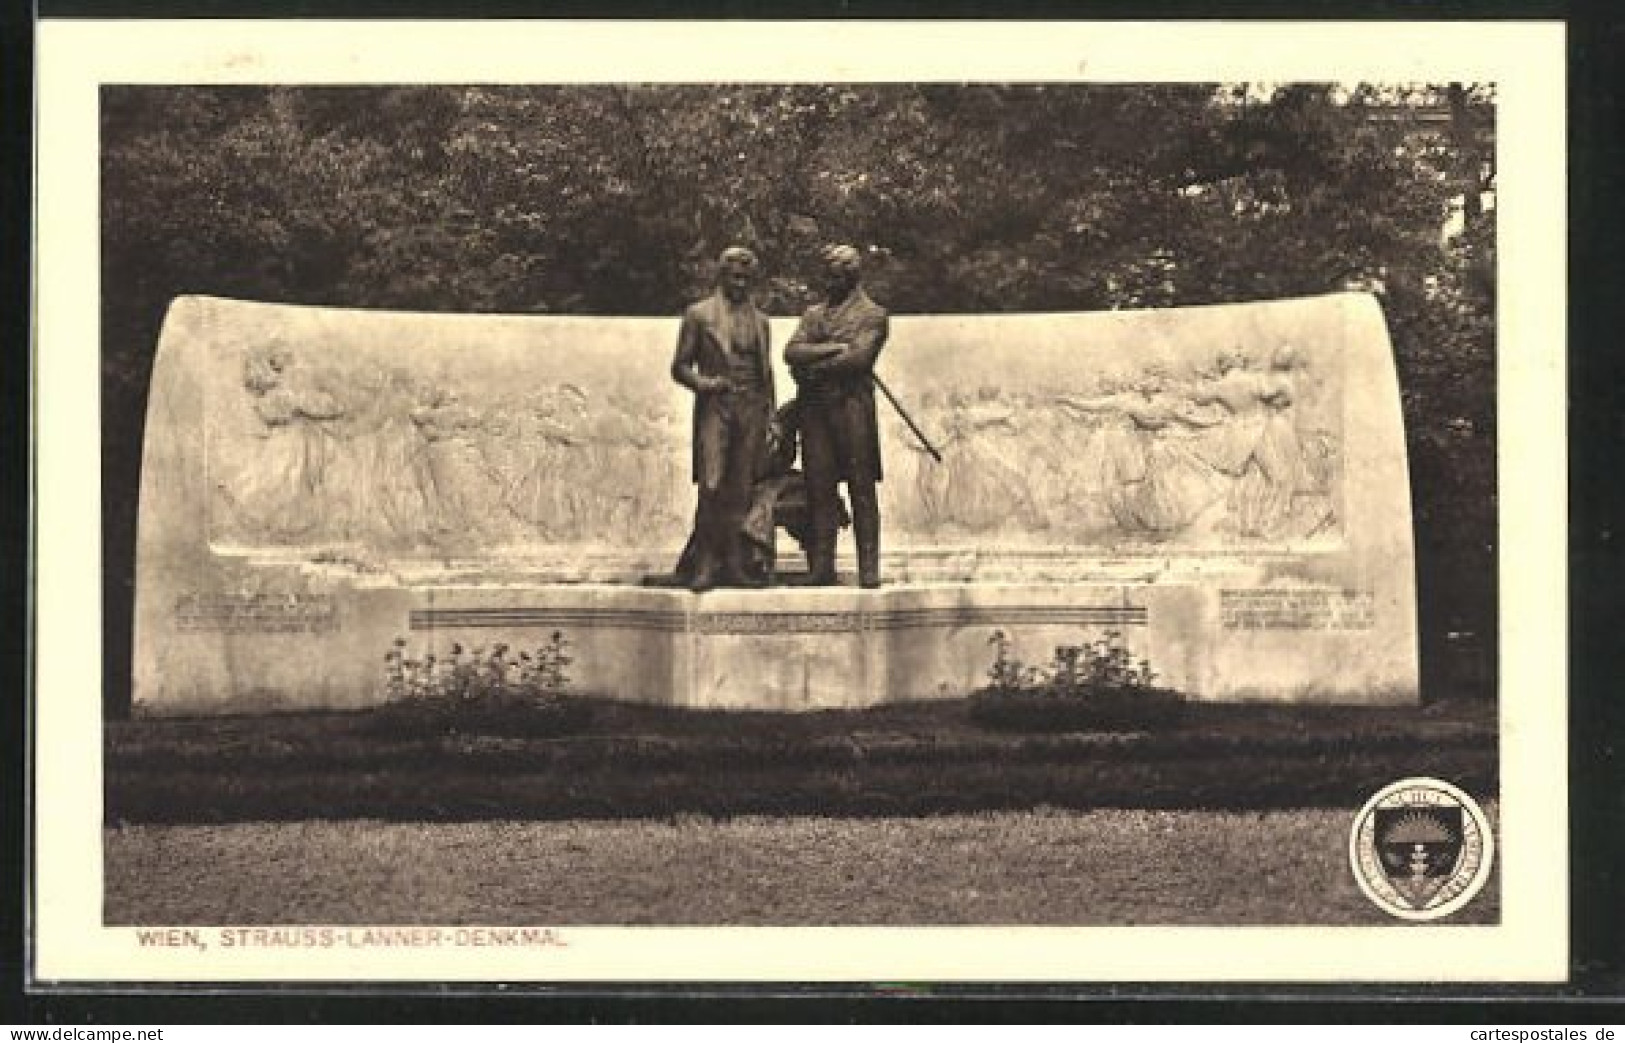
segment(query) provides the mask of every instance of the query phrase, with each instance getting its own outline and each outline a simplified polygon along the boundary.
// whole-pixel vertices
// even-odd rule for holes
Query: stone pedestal
[[[1317,702],[1384,702],[1402,699],[1403,656],[1373,654],[1374,606],[1363,596],[1336,588],[1302,587],[1264,599],[1251,594],[1238,598],[1191,582],[1102,584],[946,584],[692,593],[616,585],[327,591],[312,583],[297,598],[215,602],[213,620],[194,615],[165,640],[151,682],[163,696],[159,712],[206,712],[362,706],[379,701],[386,654],[402,638],[407,656],[448,658],[454,646],[476,656],[497,643],[535,651],[561,632],[571,644],[571,691],[655,704],[696,708],[799,711],[872,706],[890,702],[962,697],[985,682],[994,657],[993,634],[1003,633],[1022,662],[1045,665],[1056,647],[1114,636],[1136,658],[1149,659],[1163,683],[1200,699]],[[1289,610],[1306,626],[1296,630],[1258,626],[1258,619]]]
[[[715,591],[702,595],[664,590],[553,588],[516,597],[510,592],[449,589],[435,593],[434,606],[411,613],[413,648],[489,645],[494,638],[528,647],[543,644],[554,630],[569,634],[582,668],[573,680],[583,691],[609,692],[631,700],[707,709],[810,710],[872,706],[895,701],[961,697],[985,680],[994,653],[989,640],[1000,629],[1044,650],[1110,630],[1122,634],[1129,648],[1146,647],[1147,613],[1121,589],[1100,587],[1084,602],[1075,588],[954,585],[863,590],[851,587],[760,591]]]

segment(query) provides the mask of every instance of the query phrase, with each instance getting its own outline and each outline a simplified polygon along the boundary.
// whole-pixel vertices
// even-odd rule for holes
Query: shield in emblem
[[[1385,874],[1396,890],[1415,908],[1424,908],[1450,879],[1463,851],[1463,809],[1459,806],[1425,806],[1375,810],[1374,839]]]

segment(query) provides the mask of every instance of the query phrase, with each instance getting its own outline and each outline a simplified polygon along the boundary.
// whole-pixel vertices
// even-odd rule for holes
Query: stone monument
[[[1418,699],[1413,549],[1404,439],[1391,349],[1376,300],[1356,294],[1139,312],[894,317],[881,372],[943,455],[938,464],[894,413],[881,411],[885,587],[860,590],[843,551],[838,587],[689,590],[643,586],[645,576],[672,570],[692,520],[689,396],[667,378],[675,320],[404,314],[183,297],[173,302],[160,338],[149,401],[138,532],[134,696],[148,713],[366,706],[384,699],[383,655],[401,638],[415,651],[500,641],[531,646],[562,630],[574,645],[573,691],[678,706],[796,710],[963,696],[985,680],[992,631],[1004,630],[1025,660],[1044,661],[1054,646],[1115,632],[1169,684],[1198,699],[1402,703]],[[788,340],[795,320],[773,319],[772,343]]]

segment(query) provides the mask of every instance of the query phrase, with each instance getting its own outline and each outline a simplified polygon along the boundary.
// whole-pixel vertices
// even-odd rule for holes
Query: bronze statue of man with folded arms
[[[861,284],[861,254],[854,247],[838,244],[822,251],[825,300],[805,311],[783,354],[797,383],[801,431],[801,452],[811,516],[807,553],[810,585],[835,585],[835,540],[840,518],[839,482],[847,485],[857,549],[860,585],[869,589],[880,585],[880,525],[877,484],[883,478],[872,372],[888,335],[888,312],[868,297]]]

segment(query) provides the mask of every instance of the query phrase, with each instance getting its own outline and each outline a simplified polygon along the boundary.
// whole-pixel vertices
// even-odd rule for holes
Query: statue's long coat
[[[728,377],[729,313],[726,299],[719,293],[687,307],[682,317],[674,365],[693,365],[702,376]],[[707,489],[717,489],[722,482],[723,448],[705,436],[713,425],[706,423],[707,412],[722,408],[719,396],[696,395],[693,416],[692,479]],[[763,413],[761,428],[764,432],[776,403],[769,343],[770,334],[767,316],[753,306],[749,311],[757,327],[757,354],[765,393],[759,405]]]
[[[787,345],[840,343],[851,345],[858,357],[856,364],[833,375],[798,374],[798,398],[801,403],[803,428],[820,423],[828,425],[835,437],[837,481],[878,481],[883,477],[872,370],[889,332],[888,313],[859,288],[837,306],[821,303],[807,310]]]

